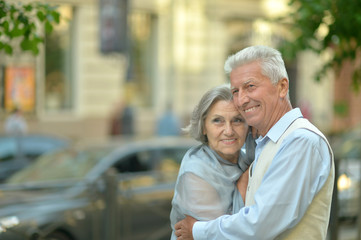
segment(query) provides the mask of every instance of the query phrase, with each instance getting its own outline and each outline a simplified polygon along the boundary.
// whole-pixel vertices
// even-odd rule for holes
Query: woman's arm
[[[246,193],[248,184],[249,176],[249,168],[241,175],[236,184],[237,184],[237,188],[241,195],[244,203],[245,201]]]
[[[224,209],[221,199],[218,193],[214,187],[209,183],[202,178],[198,176],[193,173],[188,173],[183,174],[179,180],[177,189],[179,198],[179,203],[184,209],[184,213],[188,215],[192,216],[200,220],[213,219],[226,213],[227,209]]]

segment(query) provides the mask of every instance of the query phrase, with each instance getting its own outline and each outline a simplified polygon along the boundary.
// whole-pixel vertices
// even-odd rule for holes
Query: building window
[[[56,25],[52,33],[46,35],[45,54],[45,82],[44,87],[45,91],[44,98],[44,107],[46,111],[61,111],[73,109],[74,99],[73,86],[74,82],[73,77],[73,57],[71,56],[72,52],[72,25],[73,9],[69,6],[62,6],[59,8],[62,18],[60,24]]]
[[[134,93],[141,92],[141,99],[137,99],[137,104],[143,106],[148,107],[152,105],[152,93],[153,91],[152,86],[154,86],[153,80],[156,78],[157,54],[157,38],[155,29],[157,21],[156,16],[152,14],[143,12],[133,12],[130,16],[130,64],[127,79],[127,86],[131,86]],[[135,98],[135,96],[130,96],[131,100]]]

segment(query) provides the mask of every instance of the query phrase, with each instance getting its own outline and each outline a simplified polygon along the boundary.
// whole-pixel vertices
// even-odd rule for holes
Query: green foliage
[[[0,0],[0,51],[2,51],[9,55],[13,55],[14,44],[20,44],[20,47],[24,52],[29,51],[36,55],[39,53],[39,43],[44,43],[44,36],[39,35],[39,32],[51,33],[54,25],[60,23],[60,14],[57,10],[57,7],[51,6],[47,4],[36,2],[25,4],[19,3],[8,3],[8,1]],[[44,31],[39,31],[39,27],[43,27]]]
[[[324,74],[330,69],[338,71],[346,59],[354,65],[353,81],[352,85],[355,90],[359,90],[361,83],[361,68],[359,65],[361,49],[361,21],[361,0],[290,0],[289,5],[293,11],[289,15],[277,20],[285,23],[289,28],[293,38],[283,43],[280,49],[286,59],[292,59],[296,57],[297,53],[303,50],[311,50],[319,55],[327,51],[332,53],[331,59],[325,63],[317,75],[315,79],[319,81]]]
[[[348,116],[349,112],[348,103],[345,101],[338,101],[334,103],[333,109],[335,114],[341,117],[345,117]]]

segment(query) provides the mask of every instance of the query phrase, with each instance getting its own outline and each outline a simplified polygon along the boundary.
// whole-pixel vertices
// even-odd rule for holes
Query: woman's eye
[[[234,119],[234,122],[237,123],[243,123],[244,121],[245,120],[241,118],[238,118]]]
[[[217,118],[216,118],[212,120],[212,122],[217,123],[221,123],[223,121],[221,119]]]

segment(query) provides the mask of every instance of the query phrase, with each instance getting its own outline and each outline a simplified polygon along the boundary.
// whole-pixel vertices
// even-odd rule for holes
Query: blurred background
[[[228,56],[247,46],[259,44],[280,48],[284,42],[293,42],[290,20],[280,19],[285,16],[291,16],[292,8],[286,0],[48,0],[41,3],[57,6],[56,11],[61,15],[58,23],[37,26],[35,31],[44,36],[44,42],[38,46],[38,51],[26,51],[20,41],[15,38],[11,40],[13,47],[11,52],[0,51],[0,134],[6,135],[6,121],[18,108],[25,122],[25,133],[50,135],[76,142],[92,139],[107,139],[115,136],[128,135],[143,137],[162,135],[158,125],[165,113],[175,118],[178,128],[187,125],[192,109],[203,93],[212,87],[228,81],[223,70],[224,62]],[[328,49],[323,52],[310,50],[303,46],[294,57],[286,60],[290,81],[290,94],[293,107],[300,107],[304,115],[329,137],[337,150],[337,158],[342,159],[354,149],[353,155],[347,158],[358,159],[352,169],[359,169],[360,155],[360,142],[351,146],[347,142],[349,132],[356,132],[355,140],[360,138],[361,109],[360,111],[361,95],[354,80],[355,68],[359,68],[358,39],[354,39],[355,43],[351,41],[350,49],[355,49],[356,64],[352,61],[345,61],[337,71],[327,71],[317,80],[316,74],[335,53]],[[352,237],[339,239],[360,239],[360,233],[357,234],[357,212],[351,223]],[[349,167],[347,163],[338,175],[345,175],[341,183],[350,184]],[[3,1],[21,6],[34,1]],[[356,207],[352,211],[360,211],[360,200],[357,196]],[[326,26],[317,24],[318,33]],[[353,193],[359,192],[359,185],[355,185]],[[343,38],[339,37],[334,42],[342,42]],[[355,173],[360,181],[360,170]],[[46,30],[50,27],[52,31],[46,34]]]
[[[60,24],[55,24],[52,33],[45,36],[45,43],[39,46],[39,53],[36,55],[14,48],[12,55],[2,54],[0,61],[1,67],[0,118],[2,122],[15,106],[19,106],[26,117],[29,132],[60,134],[75,140],[86,138],[103,138],[109,136],[114,119],[119,117],[126,106],[131,106],[134,124],[134,134],[145,136],[153,135],[157,119],[171,106],[183,126],[187,123],[191,111],[195,103],[206,90],[227,80],[223,70],[224,61],[231,54],[249,45],[262,44],[277,47],[287,38],[289,33],[281,23],[265,21],[272,15],[284,15],[287,10],[287,2],[280,0],[241,0],[196,0],[192,1],[176,0],[52,0],[47,3],[58,6],[61,17]],[[299,52],[296,59],[287,63],[291,84],[291,96],[293,105],[301,107],[307,117],[323,131],[329,133],[349,129],[359,124],[361,117],[361,112],[356,104],[360,102],[360,94],[351,94],[344,80],[340,85],[331,72],[319,83],[314,80],[314,74],[325,59],[310,51]],[[336,115],[334,111],[335,105],[343,105],[342,115]]]
[[[134,134],[145,136],[153,135],[157,119],[164,113],[169,105],[180,120],[183,127],[186,124],[194,104],[206,90],[227,80],[223,70],[224,60],[231,54],[249,45],[261,44],[277,47],[288,38],[289,32],[280,22],[265,20],[271,16],[286,15],[288,7],[286,0],[241,0],[197,0],[191,1],[173,0],[53,0],[43,2],[58,6],[61,18],[60,23],[55,25],[51,34],[46,34],[44,44],[39,45],[39,53],[36,55],[14,48],[12,55],[1,53],[1,81],[0,104],[1,122],[16,105],[21,108],[26,117],[29,132],[60,134],[75,140],[86,138],[104,138],[111,134],[113,121],[120,116],[126,105],[130,107],[134,123]],[[337,132],[357,126],[361,119],[361,113],[357,104],[361,99],[360,94],[352,94],[345,81],[337,82],[331,72],[320,82],[314,81],[314,75],[326,57],[305,50],[298,54],[296,59],[287,62],[291,85],[290,93],[293,105],[301,107],[305,115],[324,132],[329,133]],[[335,114],[334,108],[341,105],[341,114]]]

